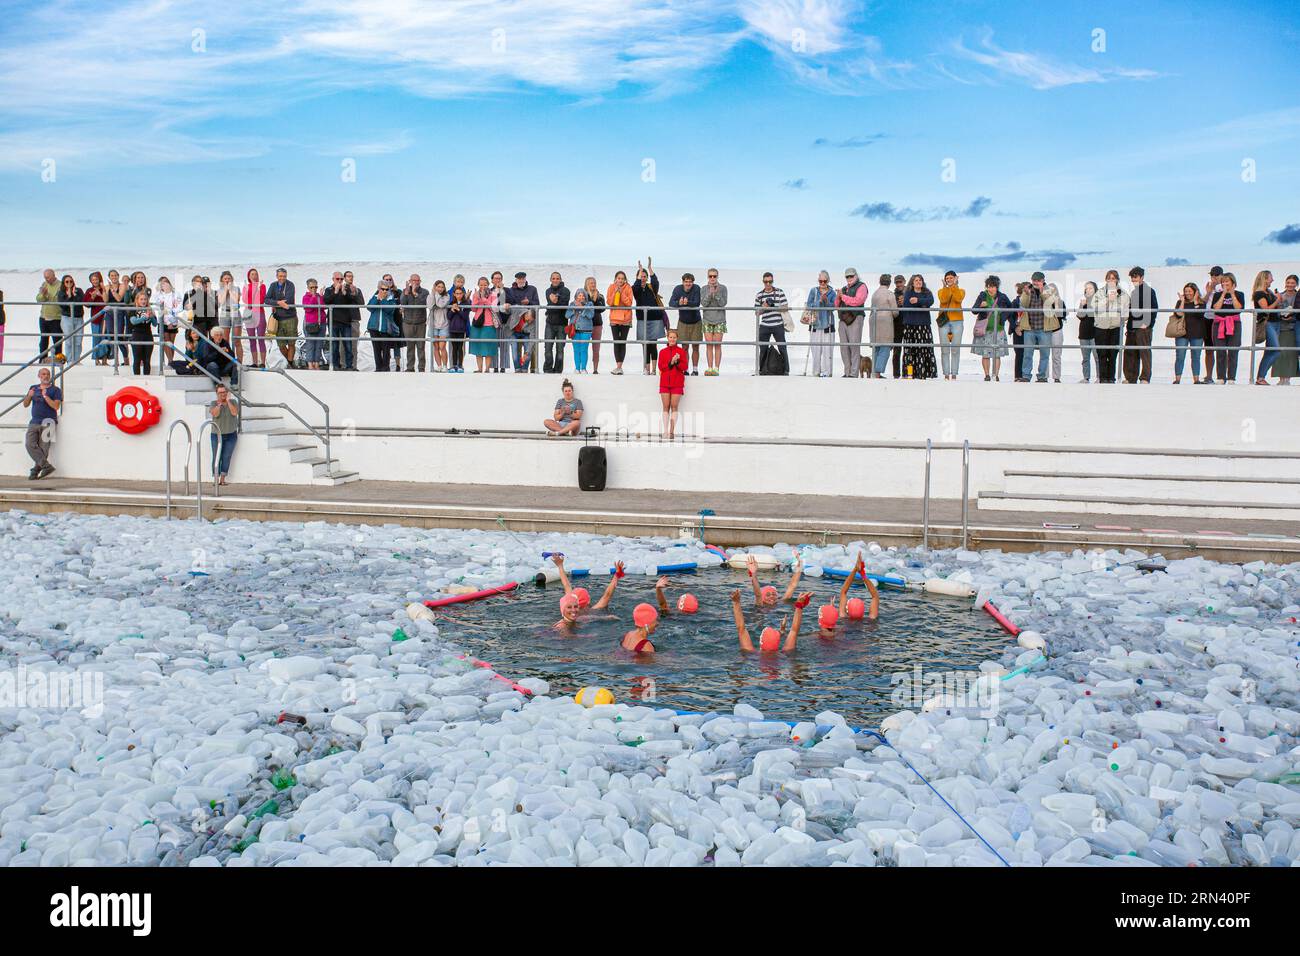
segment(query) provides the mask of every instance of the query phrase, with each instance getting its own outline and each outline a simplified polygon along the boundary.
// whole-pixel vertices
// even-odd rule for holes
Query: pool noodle
[[[881,575],[867,572],[867,576],[877,583],[900,588],[905,588],[909,586],[907,581],[901,578]],[[844,579],[854,572],[830,568],[823,568],[823,576]]]
[[[1020,629],[1006,618],[991,602],[986,602],[983,606],[986,611],[1012,636],[1019,636]]]
[[[423,602],[424,606],[430,608],[436,608],[459,603],[476,600],[509,592],[518,587],[518,582],[511,582],[500,586],[466,594],[457,595],[433,600],[427,600]]]

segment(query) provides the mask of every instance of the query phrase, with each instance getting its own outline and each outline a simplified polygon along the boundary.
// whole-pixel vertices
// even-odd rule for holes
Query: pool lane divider
[[[902,578],[883,575],[867,572],[867,577],[878,584],[903,590],[909,589],[909,582]],[[851,571],[823,567],[822,576],[841,580],[850,576]]]
[[[518,587],[518,582],[511,582],[499,586],[465,594],[452,595],[448,597],[429,600],[422,602],[425,607],[432,609],[455,604],[478,600],[489,597],[510,592]]]

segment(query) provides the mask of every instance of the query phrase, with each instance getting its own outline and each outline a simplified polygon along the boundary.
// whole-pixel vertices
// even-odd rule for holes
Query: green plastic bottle
[[[294,786],[297,782],[293,773],[286,768],[279,768],[271,775],[271,782],[277,791],[282,791]]]
[[[255,819],[269,814],[274,815],[278,813],[279,807],[278,801],[274,799],[268,799],[265,803],[260,806],[252,815],[250,819]]]
[[[395,642],[399,642],[407,640],[409,636],[406,633],[403,628],[399,626],[395,630],[392,635],[392,640]]]

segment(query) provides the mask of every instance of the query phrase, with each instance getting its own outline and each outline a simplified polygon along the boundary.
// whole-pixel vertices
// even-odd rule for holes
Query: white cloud
[[[978,48],[967,47],[960,39],[952,42],[950,49],[960,58],[985,68],[1000,77],[1022,81],[1036,89],[1051,89],[1070,85],[1103,83],[1117,79],[1148,79],[1160,75],[1153,70],[1112,67],[1085,67],[1031,53],[1002,49],[994,43],[992,30],[986,28],[978,32]]]

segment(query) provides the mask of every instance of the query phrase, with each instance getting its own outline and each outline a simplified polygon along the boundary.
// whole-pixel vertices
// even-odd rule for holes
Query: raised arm
[[[801,625],[803,612],[813,597],[812,592],[803,592],[795,602],[795,609],[790,629],[782,649],[787,653],[796,650],[798,633]]]
[[[552,555],[551,559],[558,571],[566,595],[573,593],[573,589],[568,575],[565,569],[563,555],[557,553]]]
[[[840,591],[838,609],[840,617],[845,617],[848,592],[854,580],[858,573],[864,570],[864,565],[863,558],[860,551],[856,562],[852,570],[846,577]]]
[[[783,602],[790,602],[793,598],[802,573],[802,562],[800,554],[796,554],[792,568],[791,576],[784,594],[782,598]]]
[[[757,562],[753,555],[747,556],[747,569],[756,604],[761,605],[762,603],[761,589],[757,577]]]
[[[655,591],[657,602],[661,616],[665,616],[671,613],[667,601],[665,592],[669,582],[667,576],[662,576],[656,582],[655,587]]]
[[[616,589],[619,580],[623,575],[623,562],[617,561],[615,567],[614,572],[601,597],[593,606],[593,610],[601,610],[607,607]]]
[[[879,591],[874,581],[866,574],[864,566],[860,565],[859,572],[863,580],[871,595],[871,601],[867,615],[868,619],[874,620],[878,618],[879,606]]]
[[[740,591],[737,589],[732,592],[731,597],[732,610],[740,649],[746,652],[753,652],[754,648],[746,627],[740,599]]]

